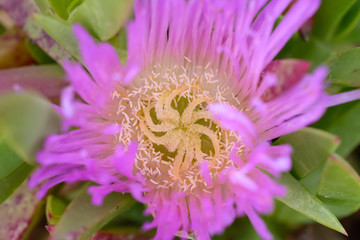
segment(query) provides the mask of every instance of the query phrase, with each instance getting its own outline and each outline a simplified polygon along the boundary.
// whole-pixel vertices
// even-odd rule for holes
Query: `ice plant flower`
[[[306,62],[291,60],[271,61],[293,34],[319,7],[319,0],[251,0],[235,1],[213,0],[138,0],[135,4],[134,19],[127,24],[128,54],[126,66],[121,64],[115,50],[107,43],[95,43],[85,30],[78,25],[74,26],[74,32],[78,40],[82,59],[88,72],[78,63],[63,64],[72,86],[64,90],[60,111],[64,117],[64,126],[75,126],[77,129],[48,137],[44,148],[38,155],[38,161],[41,165],[30,181],[30,187],[41,185],[38,197],[43,197],[50,187],[62,182],[70,183],[81,180],[88,180],[98,184],[88,189],[94,204],[99,205],[109,192],[130,192],[134,197],[148,206],[146,212],[154,216],[153,221],[144,225],[144,229],[158,228],[155,239],[171,239],[177,234],[183,238],[192,233],[199,239],[210,239],[211,235],[222,233],[227,226],[238,216],[247,215],[260,236],[265,239],[273,238],[258,214],[270,213],[273,208],[274,198],[284,196],[287,190],[273,180],[291,168],[291,147],[286,145],[272,146],[270,140],[299,129],[317,120],[327,108],[329,97],[325,94],[323,81],[327,73],[327,69],[321,66],[308,75],[309,66]],[[284,15],[280,23],[273,27],[280,14]],[[82,101],[74,97],[74,92],[81,97]]]

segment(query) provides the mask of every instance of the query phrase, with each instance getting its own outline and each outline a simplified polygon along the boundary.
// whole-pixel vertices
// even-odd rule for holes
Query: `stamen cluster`
[[[188,69],[184,67],[174,66],[165,70],[160,66],[155,66],[150,77],[142,78],[143,86],[130,88],[126,97],[114,92],[114,98],[119,97],[119,106],[117,114],[122,119],[121,123],[123,127],[118,138],[123,144],[127,144],[132,140],[138,141],[139,145],[134,171],[138,171],[153,185],[160,188],[178,187],[181,191],[193,191],[198,187],[206,191],[209,187],[201,175],[200,166],[204,161],[208,161],[211,177],[216,179],[216,175],[231,164],[228,157],[235,143],[239,143],[241,139],[232,132],[223,130],[213,121],[211,113],[206,109],[211,102],[224,102],[224,95],[229,96],[229,89],[220,89],[219,85],[212,70],[200,67]]]

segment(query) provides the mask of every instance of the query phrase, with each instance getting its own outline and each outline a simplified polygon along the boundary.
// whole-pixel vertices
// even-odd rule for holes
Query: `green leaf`
[[[76,23],[81,23],[84,27],[90,31],[90,33],[102,41],[107,40],[111,38],[120,31],[120,29],[130,14],[132,8],[133,0],[107,0],[105,1],[91,0],[84,1],[72,11],[67,22],[71,24]]]
[[[25,41],[26,48],[31,55],[37,63],[42,64],[47,64],[54,63],[55,61],[39,47],[39,46],[28,39]]]
[[[67,8],[67,13],[70,15],[72,11],[84,2],[86,0],[73,0],[69,6]]]
[[[69,17],[69,13],[68,13],[67,9],[69,6],[73,1],[74,0],[48,0],[49,3],[52,8],[58,16],[65,20]]]
[[[275,209],[271,217],[272,218],[276,221],[283,224],[285,226],[290,226],[291,228],[295,228],[302,224],[306,224],[314,222],[308,217],[289,207],[281,202],[277,200],[275,203]]]
[[[36,22],[54,39],[69,53],[75,58],[80,61],[81,61],[80,55],[79,52],[77,45],[77,41],[72,32],[72,27],[68,24],[65,22],[55,18],[55,17],[48,16],[41,14],[36,14],[35,17]]]
[[[278,59],[289,58],[293,58],[304,59],[312,62],[312,67],[315,67],[321,64],[325,61],[331,58],[332,54],[332,50],[330,45],[326,42],[320,40],[313,36],[310,36],[310,40],[306,42],[300,38],[298,34],[295,35],[285,46],[280,52],[276,58]]]
[[[293,148],[293,152],[292,156],[293,162],[293,168],[292,170],[296,177],[300,179],[310,174],[318,165],[327,160],[328,156],[336,149],[339,144],[339,139],[336,137],[324,131],[313,128],[304,128],[304,129],[280,137],[274,144],[291,144]]]
[[[353,30],[354,30],[359,22],[360,18],[360,1],[358,0],[352,5],[352,6],[342,19],[337,28],[336,34],[336,38],[343,37],[347,35]]]
[[[317,122],[312,126],[314,127],[322,129],[338,136],[342,140],[336,152],[342,156],[346,156],[357,146],[360,141],[360,121],[356,120],[360,118],[360,101],[354,101],[347,103],[341,105],[329,108],[327,110],[323,117]]]
[[[356,48],[353,48],[341,54],[335,59],[330,63],[330,70],[329,79],[331,83],[347,85],[351,86],[360,87],[360,47]]]
[[[61,199],[53,195],[51,195],[47,197],[46,202],[46,214],[47,220],[50,225],[56,225],[65,211],[67,206],[67,204]]]
[[[5,94],[0,96],[0,134],[2,138],[11,149],[22,159],[28,163],[33,164],[35,160],[35,156],[41,145],[43,140],[48,134],[57,132],[59,130],[60,122],[58,116],[46,100],[34,94]]]
[[[319,39],[330,40],[333,36],[339,24],[344,16],[356,1],[357,0],[341,0],[343,1],[335,0],[322,0],[321,5],[315,16],[313,31],[313,35],[319,38]]]
[[[319,199],[309,192],[289,173],[284,173],[278,183],[287,187],[287,194],[284,198],[277,199],[289,207],[299,212],[317,222],[335,230],[346,235],[346,232],[334,214],[327,208],[325,204],[320,201]]]
[[[48,0],[34,0],[34,1],[38,7],[40,9],[41,13],[46,14],[44,15],[54,16],[55,14],[54,10],[52,10],[51,6]],[[63,0],[58,0],[59,2]]]
[[[91,202],[91,196],[84,192],[72,201],[62,216],[53,232],[52,239],[57,240],[68,239],[69,236],[74,237],[71,239],[83,240],[87,239],[117,215],[127,209],[134,201],[128,194],[117,193],[113,193],[107,196],[101,206],[94,206]]]
[[[317,193],[320,199],[329,206],[329,208],[333,210],[335,214],[342,217],[356,211],[360,208],[360,177],[352,167],[343,159],[337,155],[332,155],[328,160],[325,166],[319,187]]]
[[[0,204],[4,202],[20,185],[26,178],[30,174],[32,167],[24,162],[7,144],[1,137],[0,140],[0,167],[1,165],[0,172]]]

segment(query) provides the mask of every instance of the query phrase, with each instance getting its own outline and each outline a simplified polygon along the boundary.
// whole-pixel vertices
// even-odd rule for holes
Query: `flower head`
[[[137,0],[135,6],[135,19],[128,23],[128,56],[126,66],[122,65],[114,49],[107,43],[96,44],[83,28],[77,25],[73,27],[88,74],[79,63],[63,65],[72,86],[64,91],[61,112],[65,118],[64,125],[77,127],[77,129],[49,137],[38,157],[41,167],[32,177],[30,186],[43,184],[38,197],[44,196],[49,188],[61,182],[70,183],[81,180],[89,180],[99,184],[88,188],[94,204],[101,204],[104,197],[111,192],[130,192],[138,200],[148,205],[146,212],[154,215],[154,220],[144,225],[144,229],[157,228],[156,239],[172,239],[175,234],[185,237],[190,233],[194,233],[198,239],[209,239],[210,235],[221,233],[238,216],[247,215],[261,237],[268,240],[272,237],[258,214],[270,213],[273,208],[274,198],[284,196],[287,191],[270,176],[277,177],[291,168],[291,147],[286,145],[271,146],[270,140],[308,125],[320,117],[327,106],[323,83],[327,70],[321,67],[308,74],[309,65],[305,62],[293,60],[271,61],[292,35],[318,9],[319,1],[299,0],[291,4],[292,0],[254,1],[190,0]],[[275,21],[285,11],[282,21],[274,28]],[[74,100],[74,91],[84,101]]]

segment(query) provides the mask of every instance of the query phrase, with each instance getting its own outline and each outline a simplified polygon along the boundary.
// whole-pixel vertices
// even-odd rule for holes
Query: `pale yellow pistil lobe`
[[[172,164],[172,175],[180,181],[183,181],[182,172],[188,170],[192,164],[201,163],[206,155],[203,151],[201,136],[205,136],[211,141],[212,147],[211,155],[212,159],[218,158],[220,154],[220,141],[218,131],[211,129],[212,124],[211,115],[206,109],[206,105],[210,103],[209,99],[202,96],[198,97],[194,96],[181,96],[184,92],[189,91],[189,86],[182,86],[170,91],[163,92],[156,102],[150,102],[148,106],[142,110],[143,115],[140,119],[139,125],[141,130],[151,143],[158,145],[164,145],[169,152],[175,152],[176,154]],[[210,122],[208,125],[199,123],[199,120]],[[179,106],[181,100],[186,103],[185,107]],[[155,109],[155,116],[151,116],[151,109]],[[156,117],[158,124],[153,123]],[[214,159],[211,164],[215,164]]]
[[[118,102],[118,106],[113,118],[121,127],[120,132],[115,135],[114,143],[127,146],[134,140],[139,144],[135,162],[134,171],[143,175],[148,183],[159,189],[175,189],[188,192],[207,191],[211,189],[203,178],[201,171],[200,164],[206,160],[209,164],[209,171],[212,178],[216,179],[219,172],[233,164],[228,157],[235,143],[241,144],[241,140],[234,132],[223,130],[218,123],[214,122],[212,114],[206,108],[211,104],[217,102],[236,104],[241,108],[230,88],[221,85],[216,72],[207,66],[181,66],[163,67],[155,64],[151,72],[145,73],[137,79],[131,87],[122,91],[113,91],[113,100]]]

